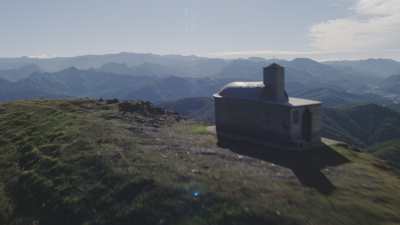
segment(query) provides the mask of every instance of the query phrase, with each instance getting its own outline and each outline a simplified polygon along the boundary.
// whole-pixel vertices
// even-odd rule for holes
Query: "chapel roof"
[[[266,93],[268,89],[263,82],[231,82],[223,87],[223,88],[213,96],[216,98],[228,98],[246,100],[252,101],[267,102],[283,105],[293,106],[294,107],[310,105],[317,105],[322,103],[317,101],[299,98],[294,98],[290,97],[287,102],[277,102]]]

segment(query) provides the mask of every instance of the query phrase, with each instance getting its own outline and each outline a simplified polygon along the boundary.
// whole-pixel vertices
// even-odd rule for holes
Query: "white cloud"
[[[360,14],[376,16],[384,16],[391,15],[400,14],[400,2],[397,0],[359,0],[358,4],[356,6],[356,11]]]
[[[347,18],[341,18],[327,21],[314,25],[311,29],[312,46],[321,51],[359,51],[372,50],[370,51],[396,49],[400,48],[400,0],[358,0],[356,4],[352,10],[354,11],[354,16]]]
[[[42,59],[46,59],[54,57],[55,56],[48,55],[50,54],[43,53],[41,54],[28,56],[28,58],[33,58]]]

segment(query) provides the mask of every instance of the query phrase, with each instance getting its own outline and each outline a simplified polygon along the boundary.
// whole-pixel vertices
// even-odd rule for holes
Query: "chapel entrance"
[[[303,112],[302,121],[302,136],[305,141],[310,142],[312,138],[312,114],[309,109],[307,109]]]

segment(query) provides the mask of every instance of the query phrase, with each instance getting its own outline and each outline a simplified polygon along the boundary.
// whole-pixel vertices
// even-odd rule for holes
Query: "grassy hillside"
[[[383,159],[387,161],[390,165],[399,169],[400,169],[400,141],[398,138],[397,140],[393,140],[389,141],[383,143],[372,147],[368,149],[371,152],[378,157]]]
[[[400,138],[400,113],[397,112],[385,107],[373,104],[367,104],[365,105],[358,105],[344,108],[330,109],[325,109],[323,115],[324,130],[322,135],[334,138],[354,143],[363,146],[369,146]]]
[[[76,224],[283,224],[400,224],[400,178],[388,165],[368,153],[356,153],[342,144],[334,144],[304,153],[284,152],[280,153],[271,149],[260,149],[255,146],[232,143],[228,148],[217,148],[214,135],[207,131],[207,127],[199,123],[181,120],[176,115],[166,113],[145,103],[123,105],[86,100],[76,101],[23,101],[0,105],[0,224],[10,225],[19,224],[61,225]],[[121,112],[119,108],[130,112]]]

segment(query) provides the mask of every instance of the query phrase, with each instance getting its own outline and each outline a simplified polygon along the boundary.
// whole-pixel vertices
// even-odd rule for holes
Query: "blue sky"
[[[15,0],[0,0],[0,57],[12,57],[25,56],[40,57],[71,56],[89,54],[100,54],[122,52],[135,52],[165,54],[194,54],[204,56],[232,58],[253,56],[282,58],[311,57],[317,59],[331,59],[385,57],[400,59],[400,0],[394,0],[220,0],[148,0],[144,1],[130,0]]]

